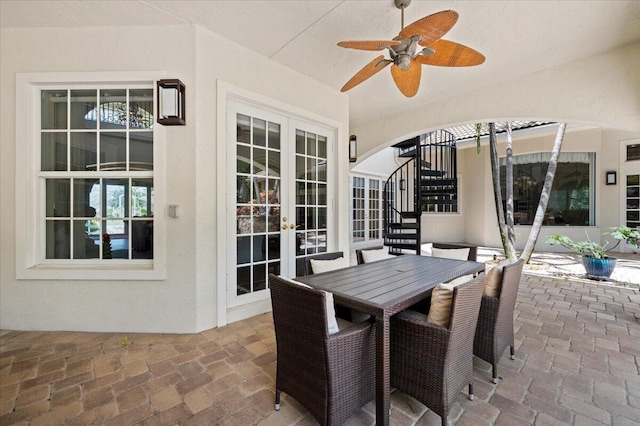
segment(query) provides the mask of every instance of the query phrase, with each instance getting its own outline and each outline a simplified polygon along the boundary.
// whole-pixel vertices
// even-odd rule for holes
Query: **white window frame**
[[[153,88],[156,99],[155,81],[164,78],[164,72],[144,71],[129,72],[80,72],[58,73],[17,73],[16,78],[16,187],[15,224],[16,238],[15,245],[16,279],[40,280],[164,280],[166,275],[165,208],[165,133],[162,125],[154,124],[154,206],[154,260],[112,260],[108,262],[91,260],[59,262],[44,262],[43,225],[45,202],[43,192],[38,190],[40,169],[40,130],[39,126],[40,102],[40,91],[46,89],[65,89],[80,85],[98,87],[102,85],[120,86],[143,85]]]

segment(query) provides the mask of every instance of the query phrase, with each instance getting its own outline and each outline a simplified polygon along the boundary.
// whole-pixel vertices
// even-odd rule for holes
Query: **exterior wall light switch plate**
[[[178,218],[179,216],[178,205],[169,205],[168,212],[169,216],[173,218]]]

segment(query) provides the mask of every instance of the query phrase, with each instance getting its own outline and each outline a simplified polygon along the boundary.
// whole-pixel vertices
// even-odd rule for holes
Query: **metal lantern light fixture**
[[[185,125],[185,111],[186,107],[185,98],[185,86],[179,79],[164,79],[157,82],[157,103],[158,107],[157,122],[163,125]]]
[[[357,160],[357,140],[356,135],[351,135],[349,141],[349,161],[352,162],[356,162]]]

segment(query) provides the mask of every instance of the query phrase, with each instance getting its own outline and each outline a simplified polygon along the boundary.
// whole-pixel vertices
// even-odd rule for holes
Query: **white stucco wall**
[[[216,183],[221,171],[215,165],[218,140],[216,87],[218,80],[223,80],[284,104],[299,108],[340,125],[339,151],[345,149],[344,136],[348,134],[348,101],[346,95],[290,70],[217,36],[193,26],[165,26],[161,27],[101,27],[66,29],[3,29],[0,35],[0,115],[2,122],[0,133],[1,188],[0,193],[0,329],[190,333],[217,326],[220,282],[224,266],[218,263],[217,238],[218,205],[223,195],[216,192]],[[16,238],[15,195],[16,73],[52,72],[165,71],[167,78],[180,78],[186,84],[187,126],[164,127],[166,138],[166,203],[180,205],[180,218],[166,220],[166,279],[156,281],[16,280],[14,248]],[[348,247],[348,209],[345,203],[336,205],[341,247]],[[338,162],[339,199],[347,200],[348,165],[345,159]],[[158,206],[155,211],[166,210],[166,206]]]

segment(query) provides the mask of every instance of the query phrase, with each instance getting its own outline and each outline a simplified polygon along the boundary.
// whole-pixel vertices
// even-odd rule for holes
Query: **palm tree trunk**
[[[513,258],[509,257],[512,261],[516,261],[515,248],[514,215],[513,181],[513,146],[512,131],[510,122],[507,122],[506,158],[506,171],[505,186],[506,208],[507,241],[509,246],[514,248],[509,251],[513,253]]]
[[[516,259],[515,247],[509,241],[502,200],[502,196],[500,184],[500,172],[497,148],[497,141],[495,127],[495,123],[489,123],[489,140],[490,154],[492,173],[495,204],[501,240],[506,257],[512,260]]]
[[[520,258],[524,259],[525,263],[529,263],[530,258],[532,254],[539,235],[544,217],[548,204],[550,194],[557,166],[566,127],[566,123],[561,123],[559,126],[553,148],[551,157],[545,179],[536,213],[528,239]]]

